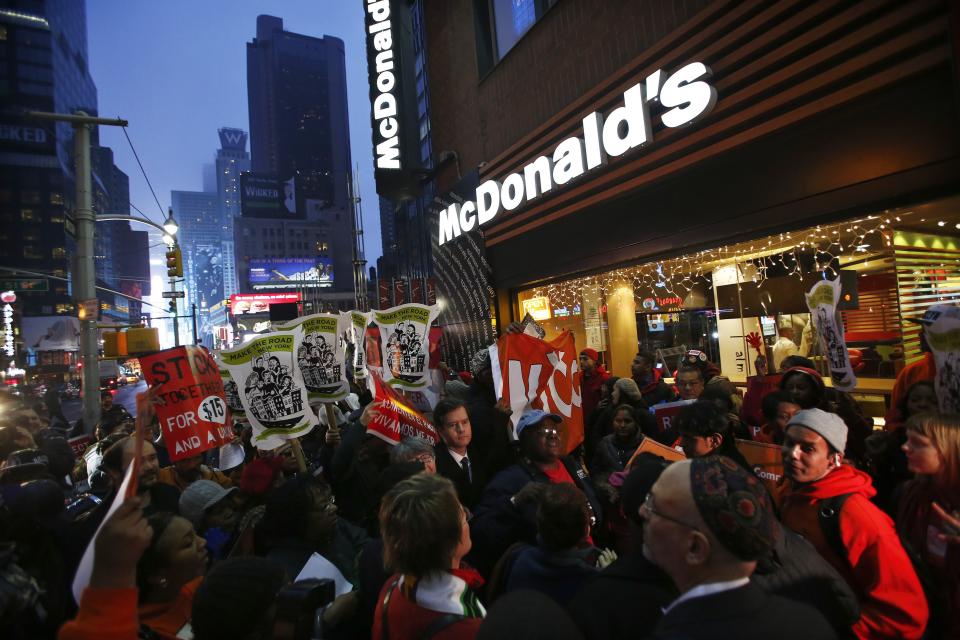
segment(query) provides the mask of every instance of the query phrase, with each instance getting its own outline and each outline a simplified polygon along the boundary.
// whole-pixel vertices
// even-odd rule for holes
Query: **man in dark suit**
[[[776,538],[777,527],[770,497],[758,479],[727,457],[709,456],[672,464],[665,470],[649,493],[639,512],[644,521],[643,554],[671,577],[681,595],[668,606],[654,634],[655,639],[735,638],[749,640],[835,639],[837,635],[821,613],[805,604],[768,594],[749,580],[759,558],[769,552]]]
[[[433,413],[434,422],[441,439],[436,446],[436,472],[454,482],[461,503],[471,510],[477,504],[483,485],[479,465],[475,465],[474,451],[471,445],[472,431],[470,420],[464,403],[458,400],[447,398],[438,401]]]

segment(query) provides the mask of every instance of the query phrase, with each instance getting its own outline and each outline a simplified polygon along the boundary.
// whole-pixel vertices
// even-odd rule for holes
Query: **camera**
[[[290,584],[282,589],[277,596],[272,638],[276,640],[320,640],[324,638],[323,621],[323,613],[336,597],[334,581],[329,579],[309,579]]]

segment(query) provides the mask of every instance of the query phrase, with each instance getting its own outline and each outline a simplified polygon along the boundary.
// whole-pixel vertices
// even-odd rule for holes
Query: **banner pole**
[[[292,450],[297,461],[300,472],[304,473],[307,471],[307,467],[303,451],[300,443],[299,438],[294,438],[289,441],[291,445]]]
[[[339,425],[337,423],[336,415],[332,403],[324,403],[324,407],[326,412],[327,419],[328,431],[331,429],[339,429]]]

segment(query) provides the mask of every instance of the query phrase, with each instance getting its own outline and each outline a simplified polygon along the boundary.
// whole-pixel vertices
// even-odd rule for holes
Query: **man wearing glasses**
[[[573,457],[561,455],[561,416],[537,409],[525,412],[521,417],[516,428],[520,451],[520,461],[498,473],[487,486],[475,511],[471,526],[476,563],[481,570],[489,570],[510,544],[516,542],[536,543],[536,517],[537,504],[544,488],[550,484],[569,483],[578,487],[586,496],[592,512],[594,525],[600,520],[601,508],[586,470]]]
[[[767,554],[775,543],[777,528],[770,498],[760,481],[730,459],[720,456],[710,456],[671,464],[657,480],[640,509],[643,526],[643,554],[671,577],[681,595],[668,606],[654,634],[654,638],[664,638],[815,639],[836,639],[835,631],[818,611],[804,604],[769,594],[748,580],[756,568],[757,559]]]

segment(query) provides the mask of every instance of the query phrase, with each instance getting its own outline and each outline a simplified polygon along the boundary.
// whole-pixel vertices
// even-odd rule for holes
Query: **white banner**
[[[952,305],[936,305],[927,311],[924,317],[924,334],[935,359],[936,367],[935,387],[941,414],[960,414],[960,308]]]
[[[857,380],[853,371],[845,341],[842,319],[837,306],[841,296],[841,283],[839,277],[835,280],[822,280],[815,284],[806,296],[807,305],[809,309],[819,337],[822,351],[828,362],[833,387],[841,391],[850,391],[856,387]]]
[[[382,364],[384,381],[393,386],[405,389],[421,389],[429,385],[429,328],[439,312],[439,307],[419,304],[405,304],[385,310],[372,312],[373,318],[380,332]]]
[[[295,336],[296,359],[311,405],[317,405],[338,401],[346,397],[350,390],[346,374],[344,345],[341,337],[343,320],[340,314],[314,314],[299,318],[282,326],[282,330],[294,330]]]
[[[352,360],[353,376],[356,381],[367,377],[366,346],[366,329],[371,320],[371,312],[348,311],[339,313],[345,330],[346,339],[354,348]]]
[[[256,338],[236,349],[221,352],[222,362],[237,383],[239,397],[247,418],[254,431],[253,442],[258,448],[268,450],[276,448],[287,440],[307,434],[319,423],[309,404],[307,391],[295,359],[295,331],[268,333]]]

